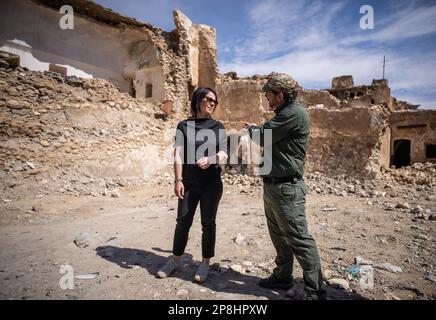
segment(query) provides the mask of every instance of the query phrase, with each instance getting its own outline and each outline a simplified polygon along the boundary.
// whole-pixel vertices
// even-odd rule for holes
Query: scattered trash
[[[348,281],[344,279],[334,278],[329,280],[328,279],[328,284],[332,287],[334,288],[346,290],[348,291],[350,288]]]
[[[348,249],[341,247],[333,247],[329,249],[333,250],[345,251]]]
[[[98,275],[100,273],[95,273],[93,274],[76,275],[75,278],[75,279],[82,280],[90,280],[95,279]]]
[[[365,259],[360,256],[356,256],[355,259],[355,264],[364,265],[373,265],[374,263],[372,261],[368,260]]]
[[[360,267],[362,267],[358,264],[354,264],[356,265],[352,265],[347,268],[346,271],[348,273],[354,278],[357,277],[357,276],[360,272]]]
[[[242,246],[243,245],[247,245],[248,242],[246,237],[239,233],[238,233],[236,237],[237,238],[234,238],[235,243]]]
[[[81,232],[75,237],[74,242],[78,247],[83,248],[89,246],[90,235],[88,233],[84,232]]]
[[[402,271],[401,267],[393,265],[389,263],[380,263],[382,264],[377,264],[373,266],[376,268],[386,270],[390,272],[397,273],[402,273]]]
[[[331,211],[334,211],[339,210],[335,207],[326,207],[321,210],[325,212]]]
[[[436,276],[434,275],[433,275],[430,271],[426,277],[426,280],[428,280],[434,283],[436,283]]]

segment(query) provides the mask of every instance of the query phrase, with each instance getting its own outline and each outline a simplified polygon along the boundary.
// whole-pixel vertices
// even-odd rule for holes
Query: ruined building
[[[214,116],[225,124],[230,136],[236,136],[240,143],[231,155],[242,161],[259,161],[250,157],[255,147],[241,131],[243,121],[261,123],[273,116],[261,88],[266,80],[265,75],[241,79],[233,72],[221,76],[218,71],[215,29],[205,25],[196,25],[180,11],[174,10],[175,29],[169,32],[114,12],[91,1],[81,0],[2,0],[0,15],[0,61],[3,67],[20,65],[32,71],[44,71],[62,78],[59,85],[42,75],[36,74],[26,83],[26,73],[4,71],[0,86],[7,94],[0,95],[0,106],[3,110],[0,122],[4,127],[3,148],[9,148],[6,154],[13,168],[18,154],[23,162],[28,155],[20,155],[22,139],[26,134],[26,125],[34,131],[26,151],[34,153],[34,143],[42,150],[38,161],[44,162],[46,153],[56,160],[65,143],[58,140],[73,144],[71,164],[84,160],[74,156],[82,154],[92,158],[92,173],[99,171],[101,176],[118,172],[123,175],[136,166],[141,175],[152,174],[159,166],[149,169],[150,157],[146,148],[162,149],[163,138],[157,136],[157,132],[174,127],[172,122],[153,123],[152,105],[158,105],[168,113],[172,112],[174,121],[185,117],[188,111],[189,99],[194,89],[200,86],[209,86],[216,89],[220,103]],[[298,98],[307,106],[311,119],[311,133],[306,168],[309,173],[317,171],[332,175],[344,174],[365,177],[376,177],[381,167],[402,166],[418,162],[436,162],[436,110],[421,111],[414,105],[393,98],[387,79],[375,80],[369,85],[355,86],[351,75],[333,78],[331,88],[320,90],[302,90]],[[119,146],[117,165],[104,172],[99,169],[100,157],[113,146]],[[74,30],[62,29],[58,23],[64,14],[59,11],[64,4],[74,8]],[[120,97],[109,84],[87,81],[74,88],[62,84],[77,84],[76,78],[102,78],[132,97]],[[81,143],[90,149],[97,150],[90,139],[96,135],[106,150],[93,158],[85,149],[77,147]],[[57,125],[74,126],[73,133],[65,138],[65,130],[60,127],[56,133],[46,135],[54,118]],[[129,153],[125,140],[126,128],[139,135]],[[243,165],[229,168],[236,172],[255,173],[253,166]],[[74,135],[81,130],[91,136],[77,142]],[[119,118],[113,123],[98,123],[98,118]],[[58,111],[65,109],[66,119]],[[22,96],[19,92],[28,92],[29,96]],[[149,130],[152,136],[140,130]],[[47,153],[53,145],[57,148]],[[117,134],[123,136],[117,142]],[[151,144],[144,145],[147,138]]]
[[[343,174],[375,178],[382,167],[409,165],[416,162],[436,162],[435,150],[436,136],[436,110],[416,110],[418,106],[399,100],[392,96],[387,79],[373,80],[371,85],[354,86],[352,75],[333,78],[331,89],[319,90],[302,90],[298,98],[307,106],[311,120],[311,132],[306,167],[309,172],[318,171],[332,175]],[[223,76],[217,86],[217,92],[220,98],[220,106],[215,116],[223,122],[231,134],[243,136],[240,130],[244,121],[259,123],[269,119],[273,114],[269,109],[266,99],[260,90],[266,77],[258,76],[238,80],[236,73],[232,72]],[[235,151],[238,157],[242,158],[241,148]],[[246,149],[256,147],[251,144]]]
[[[174,104],[175,111],[182,111],[186,107],[190,93],[197,86],[214,86],[218,72],[216,54],[216,36],[214,28],[204,25],[195,25],[180,11],[174,10],[174,20],[177,28],[170,32],[166,32],[149,24],[118,14],[91,1],[83,0],[64,1],[60,0],[5,0],[1,2],[0,37],[0,50],[19,55],[22,66],[34,71],[44,71],[48,70],[60,73],[65,76],[75,76],[85,78],[103,78],[118,86],[122,92],[129,92],[132,96],[148,101],[165,103],[170,106]],[[65,30],[60,27],[60,19],[66,14],[59,11],[63,5],[70,5],[74,11],[74,28]]]

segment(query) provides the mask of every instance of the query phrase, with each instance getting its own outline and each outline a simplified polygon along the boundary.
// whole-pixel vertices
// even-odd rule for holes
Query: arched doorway
[[[410,140],[404,139],[394,140],[394,144],[393,151],[391,165],[393,165],[397,168],[410,165],[411,159],[410,154],[411,148],[411,144]]]

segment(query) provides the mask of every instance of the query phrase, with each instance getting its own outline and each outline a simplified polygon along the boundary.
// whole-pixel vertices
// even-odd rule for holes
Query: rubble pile
[[[415,163],[410,166],[403,167],[396,169],[395,168],[383,169],[384,174],[386,179],[397,182],[397,183],[411,185],[436,186],[436,163],[426,162],[428,163]]]
[[[19,68],[0,68],[0,188],[4,199],[16,199],[25,197],[36,192],[49,193],[62,193],[78,195],[89,194],[111,194],[112,190],[124,185],[134,185],[149,182],[155,170],[144,165],[146,157],[153,158],[166,147],[163,135],[166,128],[174,128],[177,120],[169,116],[164,115],[157,104],[145,103],[119,91],[115,86],[105,80],[97,79],[62,78],[59,74],[47,72],[35,72]],[[157,166],[158,160],[151,164]]]
[[[223,176],[223,182],[229,185],[249,186],[253,187],[257,187],[262,185],[262,178],[257,176],[251,176],[239,174],[231,174],[225,173]]]
[[[76,195],[99,195],[117,196],[119,189],[128,186],[148,185],[167,186],[173,184],[173,175],[170,163],[163,165],[157,155],[170,147],[172,143],[163,138],[165,131],[174,129],[181,116],[165,115],[158,104],[147,103],[120,92],[113,84],[101,79],[83,79],[72,77],[63,78],[59,74],[47,72],[34,72],[19,67],[15,68],[0,68],[0,166],[1,186],[5,200],[23,197],[36,190],[44,194],[61,193]],[[404,196],[409,199],[433,201],[436,182],[436,163],[416,163],[409,167],[382,169],[376,180],[363,177],[343,175],[331,175],[308,171],[305,177],[309,192],[321,195],[350,196],[362,198],[392,198]],[[226,172],[223,176],[224,183],[231,186],[244,187],[255,190],[262,186],[262,178]],[[145,163],[152,164],[153,168],[143,168]],[[431,217],[432,211],[427,213],[427,217]]]

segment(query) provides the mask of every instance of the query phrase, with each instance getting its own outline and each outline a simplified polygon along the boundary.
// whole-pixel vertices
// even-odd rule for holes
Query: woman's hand
[[[200,159],[196,162],[196,165],[200,167],[200,168],[204,170],[208,168],[209,168],[210,164],[208,157],[204,157]]]
[[[256,126],[258,124],[254,123],[244,122],[243,125],[243,129],[247,129],[252,126]]]
[[[182,181],[176,181],[175,183],[174,192],[176,196],[180,199],[183,199],[184,197],[184,191],[185,193],[184,185]]]

